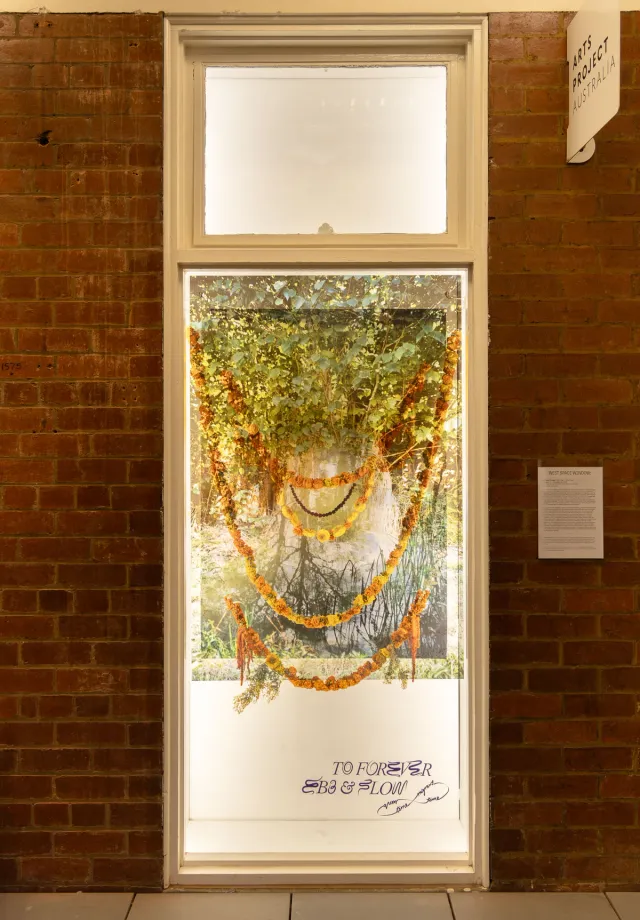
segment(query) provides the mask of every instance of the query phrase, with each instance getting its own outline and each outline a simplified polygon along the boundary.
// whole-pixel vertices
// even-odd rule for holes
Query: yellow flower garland
[[[376,474],[375,469],[367,477],[362,494],[355,502],[353,511],[349,514],[343,523],[329,528],[320,528],[316,530],[304,528],[299,518],[294,510],[286,504],[284,490],[280,489],[276,496],[276,500],[284,517],[289,520],[296,535],[317,540],[322,543],[336,540],[346,533],[364,510],[372,493]]]
[[[242,684],[246,666],[247,670],[254,654],[263,657],[267,666],[299,688],[321,691],[335,691],[355,686],[381,668],[391,656],[393,650],[400,647],[408,639],[412,639],[412,680],[415,679],[416,636],[419,632],[420,619],[430,593],[430,590],[422,590],[417,593],[407,614],[402,620],[397,630],[391,634],[391,642],[377,651],[371,658],[353,672],[340,678],[331,675],[326,680],[316,676],[309,678],[299,677],[295,667],[285,668],[281,658],[263,643],[256,631],[248,626],[242,607],[229,596],[225,597],[226,606],[233,615],[238,625],[238,664]]]
[[[432,438],[424,452],[425,466],[419,476],[419,487],[411,498],[410,505],[403,519],[400,537],[396,546],[387,559],[384,570],[374,577],[368,587],[355,598],[351,607],[339,613],[305,617],[294,612],[285,601],[256,569],[253,549],[245,542],[235,521],[236,512],[233,494],[224,477],[225,468],[218,451],[213,428],[213,413],[209,403],[210,398],[206,391],[204,370],[200,367],[202,347],[196,332],[191,338],[192,352],[195,358],[192,376],[201,401],[200,412],[203,431],[210,446],[211,471],[222,505],[224,519],[235,547],[244,558],[245,570],[249,579],[273,610],[291,621],[310,628],[327,628],[346,622],[375,600],[402,557],[419,516],[420,507],[431,478],[433,463],[441,437],[444,420],[448,406],[461,340],[459,331],[455,331],[448,337],[439,396],[436,405]]]

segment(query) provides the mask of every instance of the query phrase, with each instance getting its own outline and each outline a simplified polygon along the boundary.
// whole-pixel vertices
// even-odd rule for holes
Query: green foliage
[[[394,649],[391,655],[386,666],[383,670],[383,680],[385,684],[391,684],[394,679],[398,679],[403,689],[406,689],[411,675],[410,669],[405,662],[401,662]]]
[[[421,675],[427,679],[462,679],[464,676],[464,666],[460,656],[455,653],[451,653],[444,659],[428,662],[428,673]]]
[[[210,390],[219,411],[219,435],[224,445],[237,434],[235,413],[229,406],[219,380],[220,372],[230,370],[240,385],[249,411],[250,421],[258,425],[270,450],[282,459],[313,450],[339,447],[356,456],[368,456],[377,437],[387,429],[407,387],[422,364],[432,363],[423,398],[415,409],[415,432],[418,442],[428,436],[433,418],[433,405],[446,339],[447,308],[457,308],[457,285],[443,285],[434,305],[433,276],[233,277],[206,279],[192,295],[192,325],[199,331],[203,345]],[[399,454],[408,447],[402,442],[396,446]]]
[[[232,629],[230,620],[226,619],[223,624],[217,625],[213,621],[204,619],[201,626],[201,635],[200,658],[207,658],[215,657],[220,658],[236,658],[236,637]]]
[[[268,702],[274,701],[279,692],[282,678],[263,663],[259,663],[252,671],[248,679],[246,688],[234,698],[234,708],[237,713],[241,713],[250,704],[258,701],[263,695]]]

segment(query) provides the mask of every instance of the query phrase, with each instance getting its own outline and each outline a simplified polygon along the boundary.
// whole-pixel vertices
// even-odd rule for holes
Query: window
[[[436,234],[446,232],[446,114],[447,68],[438,64],[418,67],[205,67],[205,234],[422,233]]]
[[[326,19],[234,24],[175,18],[168,21],[166,394],[167,528],[168,881],[174,884],[266,884],[371,882],[423,884],[482,881],[486,872],[486,498],[486,278],[485,22],[481,19],[341,25]]]

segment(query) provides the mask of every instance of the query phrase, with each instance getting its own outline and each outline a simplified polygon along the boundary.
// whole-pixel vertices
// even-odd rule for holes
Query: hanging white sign
[[[591,145],[579,159],[576,155],[593,139],[595,134],[617,113],[620,105],[620,17],[619,0],[588,0],[587,4],[580,10],[569,25],[567,33],[567,54],[569,65],[569,121],[567,137],[567,160],[577,162],[587,159],[592,155],[595,145]]]

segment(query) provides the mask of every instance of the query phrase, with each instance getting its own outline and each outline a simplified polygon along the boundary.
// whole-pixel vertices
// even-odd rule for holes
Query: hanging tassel
[[[236,644],[237,655],[236,656],[238,670],[240,671],[240,683],[243,684],[244,678],[245,659],[244,652],[245,652],[244,645],[244,629],[240,626],[237,631]]]
[[[239,625],[237,636],[237,666],[240,672],[240,682],[242,687],[245,674],[250,672],[250,666],[253,659],[253,650],[249,641],[248,628]]]
[[[417,655],[419,650],[421,637],[421,616],[430,593],[429,589],[417,591],[417,593],[408,614],[410,618],[411,638],[412,678],[413,683],[415,680]]]
[[[412,669],[412,674],[411,678],[413,683],[415,680],[417,655],[420,644],[420,613],[414,610],[412,615],[411,630],[411,647]]]

